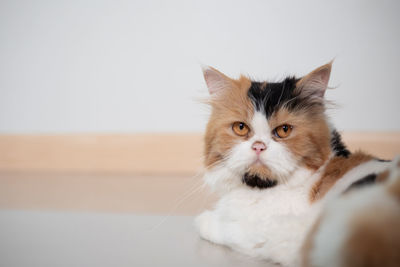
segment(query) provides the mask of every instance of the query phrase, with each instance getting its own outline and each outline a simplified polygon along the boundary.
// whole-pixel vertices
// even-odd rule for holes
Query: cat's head
[[[267,187],[286,182],[290,179],[293,172],[299,169],[317,170],[328,158],[331,153],[331,131],[325,113],[325,107],[324,94],[328,84],[331,68],[331,63],[318,68],[302,78],[289,77],[278,83],[266,82],[255,82],[243,76],[236,80],[230,78],[213,68],[209,67],[203,69],[205,79],[210,95],[211,115],[207,126],[205,138],[205,151],[206,179],[209,184],[217,186],[225,186],[243,184],[259,187]]]

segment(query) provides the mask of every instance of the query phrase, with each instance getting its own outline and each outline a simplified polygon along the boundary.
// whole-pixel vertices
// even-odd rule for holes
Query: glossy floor
[[[0,173],[0,266],[138,266],[269,266],[266,262],[254,260],[225,248],[210,243],[199,238],[193,226],[193,216],[213,203],[214,197],[205,190],[199,178],[175,177],[151,177],[100,175],[80,175],[30,174]]]
[[[173,216],[169,217],[149,215],[139,215],[124,213],[65,212],[33,211],[19,211],[1,210],[0,215],[0,266],[28,266],[32,267],[41,266],[94,266],[98,267],[107,266],[214,266],[218,267],[227,266],[273,266],[272,264],[248,258],[223,247],[213,245],[199,238],[193,229],[191,216]]]

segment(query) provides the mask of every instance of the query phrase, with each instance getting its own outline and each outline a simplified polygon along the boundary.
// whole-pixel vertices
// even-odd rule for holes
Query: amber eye
[[[232,126],[232,131],[233,129],[234,133],[240,136],[244,136],[247,135],[250,129],[249,128],[245,123],[241,122],[234,122]]]
[[[288,137],[291,133],[293,128],[293,126],[285,124],[284,125],[278,126],[274,131],[275,136],[279,137],[280,138],[284,138]]]

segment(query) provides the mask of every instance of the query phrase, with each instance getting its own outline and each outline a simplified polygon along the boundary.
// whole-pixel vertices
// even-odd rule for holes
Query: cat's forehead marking
[[[255,110],[264,113],[267,118],[271,117],[273,113],[290,100],[294,98],[294,90],[296,86],[298,79],[293,77],[289,77],[281,82],[274,83],[258,82],[252,82],[250,87],[248,91],[248,96],[251,100],[255,108]]]
[[[257,139],[262,139],[262,141],[268,141],[265,139],[269,139],[271,131],[267,120],[265,115],[261,112],[260,111],[256,111],[251,122],[251,126],[254,132],[254,138]]]

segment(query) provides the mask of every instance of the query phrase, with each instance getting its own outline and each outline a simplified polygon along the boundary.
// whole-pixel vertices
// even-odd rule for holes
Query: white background
[[[400,130],[400,89],[399,85],[400,65],[400,1],[249,1],[211,0],[193,1],[181,0],[159,1],[2,1],[0,3],[0,133],[70,133],[95,132],[114,133],[203,131],[208,113],[207,108],[198,102],[198,98],[207,95],[199,64],[211,65],[235,78],[242,72],[256,79],[278,80],[288,74],[302,75],[335,58],[330,85],[338,88],[327,92],[327,98],[338,103],[337,109],[330,112],[340,130]]]

